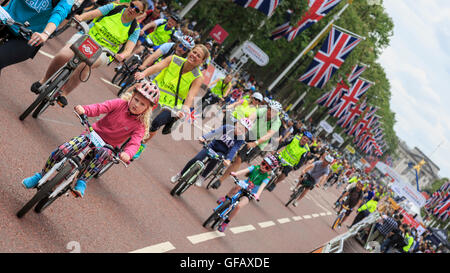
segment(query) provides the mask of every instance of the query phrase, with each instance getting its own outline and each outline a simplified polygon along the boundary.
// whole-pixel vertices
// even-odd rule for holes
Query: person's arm
[[[237,101],[231,104],[226,107],[228,109],[233,109],[239,105],[240,105],[245,101],[243,100],[237,100]]]
[[[209,88],[212,86],[214,86],[217,82],[221,80],[222,79],[218,78],[212,82],[208,85],[208,89]]]
[[[303,170],[301,171],[300,176],[304,176],[303,175],[314,167],[314,162],[311,163],[305,166]]]
[[[323,174],[325,175],[323,175],[320,177],[318,185],[319,185],[321,188],[326,181],[327,181],[327,175]]]
[[[201,137],[205,140],[209,140],[216,137],[216,136],[220,136],[223,135],[224,131],[227,129],[227,125],[224,125],[219,128],[211,131]]]
[[[145,77],[152,75],[161,71],[165,68],[168,67],[172,59],[172,57],[173,55],[167,57],[161,61],[155,64],[154,64],[143,71],[141,72],[136,72],[135,75],[135,79],[138,80],[142,79]]]
[[[142,64],[139,68],[143,70],[144,69],[145,69],[150,65],[148,64],[153,64],[159,57],[163,55],[163,51],[162,53],[161,49],[157,49],[156,51],[146,58]]]
[[[96,104],[86,105],[82,105],[84,106],[78,105],[74,107],[75,111],[79,114],[85,114],[89,117],[96,117],[102,115],[100,114],[105,114],[109,113],[115,109],[122,101],[122,99],[114,99],[112,100],[108,100],[104,102]]]
[[[187,96],[184,102],[183,107],[185,112],[189,112],[191,107],[193,106],[194,99],[199,91],[204,79],[203,76],[199,76],[201,77],[196,78],[192,83]]]
[[[76,19],[81,22],[81,21],[85,21],[92,20],[96,18],[104,15],[100,9],[100,8],[93,10],[83,13],[80,15],[76,15],[74,16],[75,18]]]
[[[115,59],[120,62],[124,61],[126,59],[131,55],[136,44],[133,42],[129,40],[128,40],[123,51],[120,53],[115,54]]]
[[[125,146],[124,150],[120,155],[121,160],[125,162],[129,162],[130,160],[138,151],[142,141],[145,135],[145,126],[140,126],[142,127],[136,130],[132,133],[131,138],[127,145]]]
[[[223,98],[224,96],[224,98],[228,96],[228,95],[231,90],[231,84],[229,84],[225,92],[224,93]]]
[[[248,167],[250,168],[246,168],[242,170],[235,172],[231,172],[231,175],[236,177],[241,175],[245,175],[251,171],[252,166]]]
[[[276,132],[275,130],[269,130],[266,134],[256,141],[254,142],[249,143],[248,146],[251,148],[253,148],[269,140]]]
[[[156,26],[156,21],[153,21],[147,24],[141,29],[140,34],[141,36],[144,35],[145,31],[151,28],[155,28]]]

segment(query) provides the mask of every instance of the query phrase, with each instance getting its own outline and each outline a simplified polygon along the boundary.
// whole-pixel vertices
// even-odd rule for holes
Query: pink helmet
[[[147,81],[143,81],[136,86],[135,91],[138,92],[151,102],[154,106],[153,109],[157,107],[159,100],[160,92],[157,86],[151,82]]]
[[[264,156],[263,162],[264,161],[273,169],[277,167],[278,167],[278,162],[277,158],[273,155],[272,154],[268,154],[265,158]]]

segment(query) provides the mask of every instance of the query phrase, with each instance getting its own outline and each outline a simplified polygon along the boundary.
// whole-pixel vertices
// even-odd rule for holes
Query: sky
[[[380,63],[384,68],[391,85],[391,109],[396,115],[397,122],[394,127],[398,137],[407,143],[410,148],[417,147],[429,157],[440,169],[439,176],[450,178],[450,52],[450,0],[384,0],[384,6],[394,23],[394,34],[391,39],[390,46],[386,48],[380,58]],[[435,151],[436,147],[442,143],[442,145]]]

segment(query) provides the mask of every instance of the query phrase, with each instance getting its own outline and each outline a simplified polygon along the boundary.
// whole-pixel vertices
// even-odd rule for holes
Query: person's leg
[[[2,69],[8,66],[22,62],[26,60],[35,56],[40,47],[33,47],[28,45],[26,40],[19,38],[10,38],[9,42],[0,45],[0,74]],[[2,32],[2,35],[6,35],[6,29],[5,32]]]
[[[298,202],[310,191],[310,188],[305,188],[303,192],[301,194],[295,201]]]
[[[55,73],[74,56],[73,52],[70,48],[70,44],[66,44],[57,54],[52,60],[50,63],[44,76],[40,81],[39,79],[39,83],[42,84],[46,81]],[[74,75],[73,73],[72,78]]]
[[[144,141],[144,143],[148,142],[156,134],[160,127],[168,123],[172,120],[171,111],[167,110],[163,110],[153,119],[149,132],[149,138]]]
[[[226,170],[222,177],[219,178],[220,183],[221,183],[227,179],[230,176],[231,172],[234,172],[238,170],[242,162],[240,156],[238,156],[240,155],[236,156],[235,160]]]
[[[181,171],[180,173],[181,175],[185,173],[192,165],[193,164],[197,161],[202,161],[207,155],[207,151],[206,149],[202,149],[196,156],[189,161],[187,163]]]

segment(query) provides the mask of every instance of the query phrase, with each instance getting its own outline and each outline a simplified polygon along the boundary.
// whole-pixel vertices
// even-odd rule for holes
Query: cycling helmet
[[[281,103],[277,102],[279,101],[271,100],[268,104],[270,108],[276,111],[281,112],[282,108],[282,107]]]
[[[187,35],[183,35],[180,40],[180,43],[184,46],[190,50],[194,48],[195,44],[194,39],[191,37]]]
[[[270,154],[269,154],[265,157],[264,157],[263,161],[265,162],[273,169],[277,167],[278,167],[278,161],[277,159],[274,155]]]
[[[263,97],[261,93],[257,92],[256,92],[251,96],[261,102],[263,101]]]
[[[331,163],[335,160],[334,159],[331,155],[326,155],[325,157],[325,161],[329,163]]]
[[[250,130],[252,128],[253,124],[253,122],[248,118],[242,118],[241,120],[240,118],[240,123],[248,130]]]
[[[312,141],[313,140],[313,136],[312,135],[309,131],[306,131],[302,134],[305,136],[310,140]]]
[[[139,83],[134,90],[142,95],[147,99],[153,104],[157,107],[159,100],[160,92],[157,86],[151,82],[146,81],[142,81],[144,82]]]
[[[181,18],[179,16],[175,14],[171,14],[170,18],[172,18],[174,20],[178,23],[182,22],[181,21]]]

